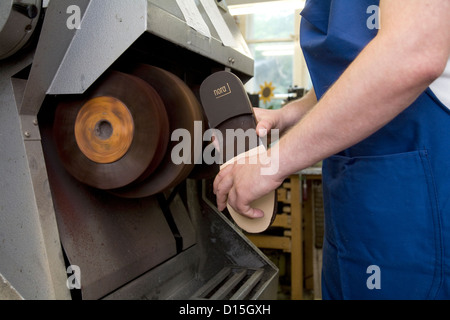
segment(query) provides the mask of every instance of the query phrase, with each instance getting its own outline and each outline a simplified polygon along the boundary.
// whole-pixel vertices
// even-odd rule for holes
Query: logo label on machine
[[[217,99],[221,98],[227,95],[231,94],[231,89],[229,83],[227,83],[227,84],[221,87],[214,90],[214,94],[216,98]]]

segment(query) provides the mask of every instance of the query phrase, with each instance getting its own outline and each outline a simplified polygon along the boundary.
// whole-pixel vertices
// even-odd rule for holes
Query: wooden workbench
[[[312,210],[313,206],[310,202],[315,200],[308,196],[309,190],[313,185],[312,181],[321,181],[321,168],[311,168],[290,176],[277,191],[278,202],[281,203],[282,211],[278,213],[274,222],[271,227],[280,227],[284,229],[283,235],[272,235],[265,233],[254,235],[247,235],[250,240],[258,247],[262,249],[277,249],[291,254],[291,300],[301,300],[305,298],[304,289],[314,290],[314,298],[320,298],[317,293],[320,289],[320,272],[317,270],[320,252],[313,252],[314,223]]]

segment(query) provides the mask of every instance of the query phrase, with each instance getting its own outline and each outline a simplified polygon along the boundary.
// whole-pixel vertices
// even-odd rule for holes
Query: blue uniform
[[[326,299],[450,299],[450,251],[449,247],[450,241],[450,112],[428,88],[414,103],[387,125],[368,138],[354,146],[324,161],[323,174],[325,217],[325,236],[323,254],[322,297]],[[378,6],[380,1],[368,0],[308,0],[302,14],[301,43],[318,99],[322,96],[377,33],[377,29],[369,29],[372,11],[367,9],[371,6]],[[372,107],[367,100],[367,108]]]

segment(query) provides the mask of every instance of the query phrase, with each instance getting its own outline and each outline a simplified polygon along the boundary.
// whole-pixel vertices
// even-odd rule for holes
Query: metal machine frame
[[[68,273],[52,193],[47,170],[39,122],[39,114],[47,98],[63,95],[82,94],[109,68],[120,60],[133,45],[146,43],[147,39],[159,39],[171,49],[189,53],[201,60],[210,61],[210,66],[235,72],[245,81],[253,75],[253,61],[232,17],[225,11],[221,12],[236,41],[236,48],[224,46],[202,6],[198,7],[212,34],[211,38],[205,37],[188,26],[176,2],[161,0],[80,0],[76,3],[82,13],[80,29],[65,27],[70,13],[67,9],[74,2],[67,0],[49,1],[36,49],[23,50],[0,62],[0,178],[0,281],[0,297],[32,299],[74,299],[67,285]],[[229,220],[212,205],[205,193],[205,182],[188,179],[185,183],[188,196],[187,206],[192,224],[196,230],[197,244],[185,250],[167,262],[147,272],[137,279],[100,298],[111,299],[171,299],[204,298],[207,291],[213,287],[209,280],[221,265],[231,264],[222,273],[222,282],[227,276],[234,284],[241,283],[232,297],[243,298],[253,289],[252,298],[273,298],[277,285],[277,268],[261,254]],[[222,287],[218,293],[210,293],[209,298],[227,298]],[[169,282],[177,283],[179,287],[175,291]],[[240,251],[235,248],[235,243],[239,243]]]

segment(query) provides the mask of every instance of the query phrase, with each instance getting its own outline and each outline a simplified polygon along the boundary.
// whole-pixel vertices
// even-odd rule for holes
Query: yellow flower
[[[274,93],[275,87],[273,87],[272,82],[269,83],[265,82],[264,85],[260,85],[261,92],[260,90],[259,94],[264,103],[271,101],[271,100],[274,96]]]

